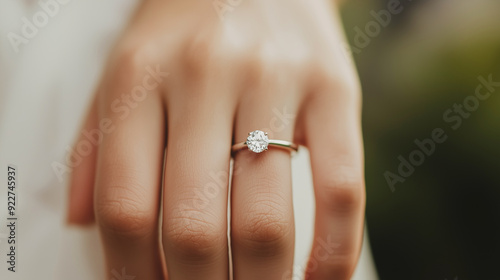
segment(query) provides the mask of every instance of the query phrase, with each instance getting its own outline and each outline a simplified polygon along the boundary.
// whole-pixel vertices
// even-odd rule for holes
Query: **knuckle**
[[[257,213],[248,213],[248,217],[241,224],[237,223],[234,226],[233,235],[233,241],[236,245],[253,254],[266,256],[267,255],[286,252],[290,245],[289,238],[291,235],[293,230],[291,226],[293,223],[288,219],[284,213],[276,213],[276,211],[260,211]]]
[[[156,216],[154,211],[150,211],[145,205],[144,200],[127,186],[127,187],[118,186],[112,187],[107,186],[109,193],[119,193],[122,195],[105,198],[97,199],[96,208],[96,218],[101,229],[111,234],[137,238],[143,237],[151,233],[155,227]]]
[[[267,86],[271,83],[272,84],[289,82],[290,76],[299,77],[301,76],[293,74],[299,72],[302,67],[302,63],[298,61],[295,61],[291,58],[277,54],[278,57],[271,57],[267,55],[262,55],[258,54],[256,55],[249,55],[242,63],[248,86],[253,86],[258,88],[263,86]]]
[[[186,210],[178,217],[173,217],[165,220],[163,228],[163,238],[164,246],[171,248],[178,254],[189,259],[205,259],[210,258],[220,253],[222,248],[225,248],[227,243],[225,227],[222,223],[215,222],[205,214],[195,210]]]
[[[290,214],[292,209],[287,209],[285,200],[279,195],[268,196],[265,200],[255,200],[252,206],[245,212],[244,216],[233,219],[233,229],[232,236],[233,242],[252,254],[264,256],[279,253],[285,253],[293,244],[293,233],[294,229],[292,216]]]
[[[365,193],[364,182],[361,176],[359,176],[349,167],[336,167],[334,172],[330,173],[330,174],[325,181],[320,183],[321,194],[319,195],[319,199],[326,205],[336,211],[349,212],[360,209],[365,203]]]
[[[278,243],[286,237],[288,229],[285,215],[276,211],[268,210],[270,211],[260,211],[256,213],[249,213],[250,217],[247,218],[247,222],[243,224],[240,230],[241,234],[240,239],[258,243],[262,243],[266,244],[271,243]]]
[[[115,59],[115,72],[121,77],[125,77],[127,78],[135,76],[138,73],[144,71],[145,67],[149,65],[155,61],[157,61],[153,47],[146,45],[140,45],[142,46],[131,47],[127,49],[119,51]]]
[[[197,38],[196,39],[189,41],[184,49],[182,57],[182,63],[185,69],[185,73],[188,77],[192,78],[197,79],[204,76],[209,73],[209,68],[211,61],[214,57],[215,46],[214,42],[212,38],[205,38],[201,39]]]
[[[262,58],[257,56],[249,56],[247,60],[244,63],[243,67],[247,77],[247,83],[250,85],[259,85],[267,76],[270,67],[268,66],[269,62]]]
[[[330,94],[333,92],[347,102],[356,103],[360,103],[362,98],[362,90],[359,81],[354,73],[341,73],[337,70],[329,69],[320,63],[311,63],[308,67],[308,81],[310,85],[311,91],[321,94]]]

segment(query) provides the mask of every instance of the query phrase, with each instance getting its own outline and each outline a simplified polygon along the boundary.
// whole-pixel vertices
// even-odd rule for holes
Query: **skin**
[[[113,278],[112,271],[126,267],[126,273],[140,279],[193,279],[220,280],[229,279],[229,260],[231,256],[233,279],[292,279],[294,244],[294,222],[291,187],[291,154],[275,148],[258,155],[244,149],[235,155],[229,196],[230,145],[245,140],[248,132],[258,129],[268,131],[270,138],[293,141],[309,148],[316,202],[315,235],[306,279],[350,279],[358,260],[362,238],[365,201],[362,140],[360,125],[360,86],[352,61],[342,50],[344,40],[336,4],[324,0],[306,1],[301,0],[243,1],[221,19],[210,1],[178,0],[165,1],[149,0],[141,5],[112,53],[82,130],[99,129],[102,120],[109,120],[113,127],[72,172],[68,223],[84,225],[97,222],[104,247],[108,279]],[[170,73],[159,82],[146,70],[157,69]],[[132,98],[135,86],[147,88],[145,98]],[[285,122],[278,117],[276,111],[288,116]],[[129,109],[117,110],[117,104]],[[230,222],[227,216],[230,202]]]

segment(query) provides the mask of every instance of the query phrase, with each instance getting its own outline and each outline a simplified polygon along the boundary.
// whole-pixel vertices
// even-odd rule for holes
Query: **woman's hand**
[[[72,174],[69,222],[81,224],[93,222],[94,212],[101,233],[105,251],[108,279],[116,277],[111,271],[133,275],[138,279],[164,279],[166,266],[169,279],[229,280],[228,227],[229,223],[234,279],[293,279],[294,223],[291,187],[290,153],[276,148],[257,155],[244,149],[235,155],[231,194],[228,199],[229,173],[232,143],[246,140],[248,132],[259,129],[269,132],[270,138],[293,141],[309,148],[314,180],[316,203],[315,237],[306,279],[349,279],[356,265],[361,245],[365,202],[362,143],[360,127],[360,88],[352,62],[342,51],[344,40],[336,7],[326,0],[263,0],[241,1],[150,0],[143,3],[112,54],[78,143],[92,139],[95,145]],[[231,221],[227,220],[228,200],[231,206]]]

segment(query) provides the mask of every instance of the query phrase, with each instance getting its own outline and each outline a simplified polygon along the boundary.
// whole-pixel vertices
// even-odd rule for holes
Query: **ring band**
[[[233,154],[238,151],[243,150],[246,146],[251,151],[255,153],[259,153],[263,152],[267,150],[269,146],[292,151],[296,152],[298,149],[298,145],[289,141],[284,140],[280,140],[268,139],[267,133],[259,130],[254,131],[249,133],[246,141],[239,143],[233,145],[231,150]]]

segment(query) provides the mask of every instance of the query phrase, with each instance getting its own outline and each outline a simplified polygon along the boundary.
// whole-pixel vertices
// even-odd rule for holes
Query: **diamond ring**
[[[236,144],[232,145],[232,152],[233,154],[238,151],[246,147],[251,151],[255,153],[260,153],[267,150],[269,146],[294,151],[298,151],[298,145],[288,141],[282,140],[277,140],[269,139],[267,133],[259,130],[256,130],[249,133],[246,141]]]

